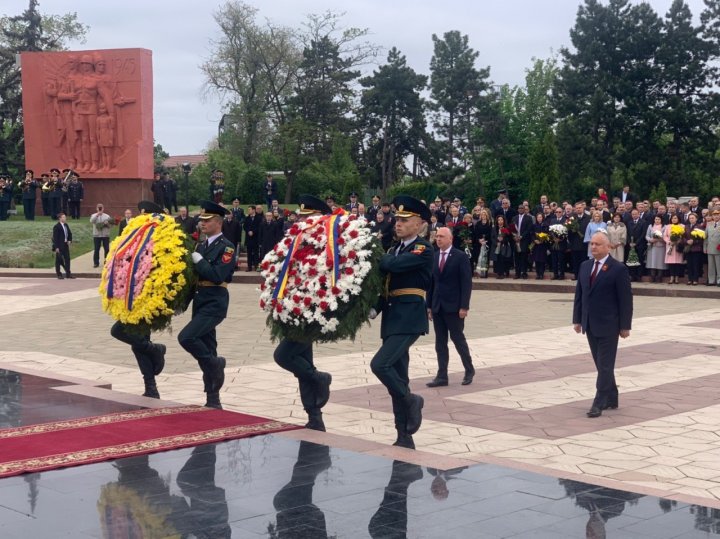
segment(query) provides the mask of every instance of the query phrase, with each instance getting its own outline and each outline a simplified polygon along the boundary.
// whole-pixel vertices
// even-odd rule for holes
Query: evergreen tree
[[[559,189],[559,179],[560,175],[558,153],[555,137],[552,131],[548,130],[543,137],[537,139],[528,158],[527,174],[529,179],[529,200],[534,202],[539,201],[541,195],[547,195],[550,200],[558,200],[560,194]]]
[[[427,77],[418,74],[406,64],[406,57],[393,47],[389,52],[386,64],[382,66],[370,76],[359,80],[364,89],[361,99],[361,112],[368,136],[369,167],[378,171],[383,196],[403,171],[405,160],[411,153],[417,155],[422,135],[425,131],[423,101],[419,93],[427,84]]]

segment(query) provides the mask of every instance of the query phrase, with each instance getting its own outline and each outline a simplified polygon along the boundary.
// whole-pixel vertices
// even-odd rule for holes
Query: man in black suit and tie
[[[528,279],[528,263],[529,247],[534,235],[533,224],[533,218],[525,213],[525,206],[521,204],[517,210],[518,214],[513,219],[512,223],[515,228],[515,241],[516,245],[515,262],[515,274],[514,279]]]
[[[587,416],[591,418],[599,417],[604,409],[616,409],[619,404],[618,390],[615,380],[614,371],[619,337],[627,338],[630,334],[633,311],[633,299],[629,273],[625,265],[609,256],[610,242],[606,233],[598,232],[591,237],[590,245],[592,258],[582,263],[576,287],[573,312],[573,325],[576,333],[582,332],[586,335],[598,374],[596,384],[596,394]]]
[[[464,252],[452,246],[453,236],[450,228],[442,227],[437,230],[436,237],[437,248],[434,254],[433,277],[427,300],[427,316],[433,323],[436,338],[435,345],[438,362],[438,369],[436,377],[425,385],[429,387],[448,386],[448,365],[449,361],[448,334],[452,340],[464,366],[465,372],[462,385],[468,385],[472,382],[475,372],[467,342],[464,333],[464,321],[468,313],[472,287],[472,279],[470,262]]]
[[[70,279],[76,278],[71,274],[70,265],[70,256],[69,247],[72,241],[72,233],[66,222],[66,215],[61,212],[58,215],[58,222],[53,226],[52,243],[52,248],[55,254],[55,266],[56,274],[58,279],[64,279],[60,269],[61,265],[65,269],[66,277]]]

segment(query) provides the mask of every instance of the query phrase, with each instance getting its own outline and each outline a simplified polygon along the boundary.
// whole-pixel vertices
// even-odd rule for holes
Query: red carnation
[[[302,278],[296,276],[294,280],[295,286],[299,286],[302,282]]]
[[[347,261],[347,257],[341,256],[339,259],[339,264],[342,265],[346,263]]]
[[[340,246],[345,244],[345,241],[343,237],[339,237],[337,241],[337,244]]]
[[[304,305],[306,306],[310,306],[312,302],[312,299],[308,296],[306,296],[303,300]]]
[[[326,291],[323,289],[319,289],[317,292],[317,296],[321,298],[325,297],[326,295]]]
[[[269,266],[269,262],[268,261],[264,261],[261,263],[261,267],[263,270],[267,270]]]
[[[351,230],[349,234],[351,238],[355,239],[356,238],[360,235],[359,234],[357,230]]]
[[[283,307],[281,303],[277,303],[275,306],[276,311],[279,313],[281,313],[283,309]]]
[[[317,259],[315,258],[308,258],[306,261],[307,264],[311,266],[315,266],[317,262]]]
[[[344,269],[346,275],[351,275],[355,272],[354,271],[352,267],[346,267],[345,270]]]
[[[323,301],[321,301],[319,305],[320,309],[323,311],[327,310],[329,306],[329,305],[327,302]]]
[[[317,276],[318,272],[317,269],[316,269],[313,267],[308,270],[308,274],[310,277],[314,277]]]
[[[337,295],[341,294],[341,290],[337,287],[335,286],[333,286],[331,290],[333,295]]]
[[[260,308],[263,309],[266,307],[266,302],[264,300],[260,300]]]
[[[299,231],[299,227],[297,225],[293,225],[289,230],[289,234],[292,235],[297,235]],[[289,243],[288,244],[289,246]]]
[[[285,238],[284,243],[286,246],[290,246],[292,242],[292,239],[288,237],[289,238]]]
[[[296,316],[300,316],[302,313],[301,309],[299,307],[295,307],[292,309],[292,313]]]
[[[321,275],[319,278],[319,282],[324,285],[325,285],[327,281],[327,277],[325,275]]]
[[[260,288],[261,290],[265,290],[266,289],[266,285],[265,283],[261,283]]]
[[[348,217],[348,221],[353,221],[357,219],[358,217],[357,215],[353,214],[352,214]]]
[[[350,252],[349,250],[347,257],[350,259],[354,259],[357,257],[357,253],[353,250],[351,250]]]
[[[350,226],[350,225],[348,221],[347,220],[344,224],[343,222],[342,229],[345,230]]]
[[[298,295],[296,294],[292,296],[292,300],[296,303],[300,303],[300,302],[302,298]]]

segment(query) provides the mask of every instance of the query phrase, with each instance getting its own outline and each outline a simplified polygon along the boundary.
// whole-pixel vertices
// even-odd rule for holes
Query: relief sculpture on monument
[[[52,167],[72,169],[82,173],[85,178],[134,178],[143,179],[152,177],[152,79],[150,51],[139,49],[119,49],[96,51],[35,53],[25,53],[21,55],[26,146],[26,161],[38,169],[47,170]]]

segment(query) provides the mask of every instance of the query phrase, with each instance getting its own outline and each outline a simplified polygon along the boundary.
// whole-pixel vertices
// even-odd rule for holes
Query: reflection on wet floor
[[[0,535],[3,539],[54,538],[58,537],[119,539],[180,537],[187,538],[346,538],[363,537],[380,538],[497,538],[706,537],[720,534],[720,510],[485,464],[443,471],[272,434],[250,438],[8,478],[0,480]],[[6,371],[0,372],[0,428],[129,409],[124,405],[52,389],[64,385],[57,381]]]

